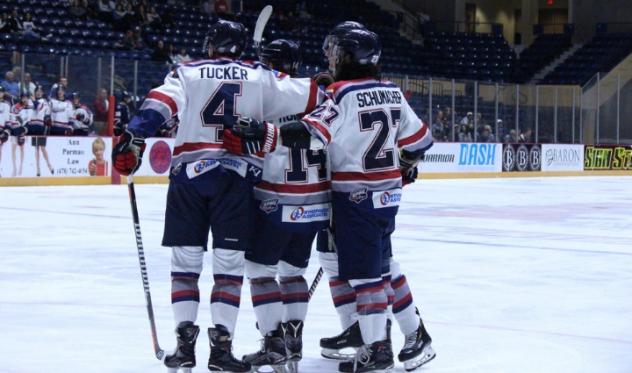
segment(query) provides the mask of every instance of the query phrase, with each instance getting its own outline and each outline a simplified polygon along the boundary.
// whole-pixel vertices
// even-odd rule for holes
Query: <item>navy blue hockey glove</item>
[[[399,159],[400,167],[400,172],[402,176],[402,187],[415,182],[418,176],[418,169],[417,167],[420,160],[423,160],[424,155],[422,152],[421,154],[405,151],[407,150],[401,150]]]
[[[276,149],[278,138],[278,129],[273,125],[264,121],[260,121],[250,118],[239,118],[236,124],[224,131],[223,140],[223,146],[229,152],[238,155],[252,155],[264,153],[270,153]]]
[[[312,80],[316,82],[317,85],[325,87],[325,88],[334,83],[335,81],[332,75],[328,72],[321,72],[312,76]]]
[[[10,133],[8,129],[0,128],[0,144],[3,144],[8,141],[9,137],[10,137]]]
[[[121,174],[126,176],[132,174],[137,171],[141,164],[144,150],[146,146],[144,138],[140,137],[135,137],[131,132],[126,130],[118,139],[118,143],[114,147],[112,153],[112,163],[114,168]]]

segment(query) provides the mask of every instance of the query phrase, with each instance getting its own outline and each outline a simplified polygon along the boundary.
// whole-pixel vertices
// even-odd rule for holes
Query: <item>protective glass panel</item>
[[[521,85],[519,91],[519,100],[518,133],[522,142],[532,143],[539,142],[535,135],[536,101],[536,86],[532,85]]]
[[[594,144],[599,141],[596,139],[597,127],[597,77],[595,76],[582,87],[581,106],[581,132],[582,142],[585,144]]]
[[[541,143],[554,143],[556,135],[555,134],[555,114],[556,86],[539,86],[538,117],[537,137]]]
[[[496,100],[496,86],[488,84],[479,84],[478,89],[479,90],[478,113],[480,113],[480,119],[477,123],[478,133],[477,142],[499,142],[496,130],[496,106],[495,108]]]
[[[499,97],[498,114],[500,122],[498,124],[499,130],[499,136],[502,136],[502,141],[508,143],[515,142],[519,142],[519,134],[516,128],[516,89],[516,85],[499,85]]]
[[[574,115],[577,99],[576,94],[577,91],[575,86],[558,86],[557,113],[557,143],[573,143],[576,135],[575,123],[578,118]]]
[[[476,98],[474,91],[474,81],[457,81],[455,85],[455,120],[456,122],[454,127],[455,135],[455,141],[460,142],[470,142],[474,141],[474,103]]]
[[[598,99],[599,111],[599,126],[598,130],[599,136],[599,143],[606,144],[615,144],[617,141],[617,76],[610,74],[600,80],[599,87],[599,95]]]
[[[448,80],[432,80],[432,119],[432,131],[435,141],[450,141],[451,139],[452,116],[451,112],[452,100],[452,82]]]

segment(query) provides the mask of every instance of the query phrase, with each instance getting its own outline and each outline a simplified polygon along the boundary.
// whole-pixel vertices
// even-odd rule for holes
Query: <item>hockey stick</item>
[[[262,10],[259,15],[256,23],[253,35],[253,45],[258,57],[259,53],[259,50],[263,35],[263,33],[267,23],[271,16],[273,9],[272,5],[266,5]]]
[[[319,269],[309,289],[308,294],[308,301],[311,300],[312,296],[316,289],[321,279],[324,272],[323,268],[319,266]]]
[[[127,182],[130,202],[131,206],[137,248],[141,274],[145,296],[147,311],[151,329],[153,348],[157,359],[162,360],[164,352],[160,347],[158,341],[153,310],[148,277],[140,228],[138,211],[133,180],[133,176],[129,175],[127,178]]]

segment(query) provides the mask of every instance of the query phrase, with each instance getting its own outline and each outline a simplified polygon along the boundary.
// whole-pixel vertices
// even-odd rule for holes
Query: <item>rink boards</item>
[[[490,143],[435,143],[420,165],[420,178],[433,179],[508,177],[577,176],[614,175],[632,175],[632,147],[627,145],[613,146],[608,145],[600,146],[573,144],[512,144]],[[14,138],[0,147],[0,186],[63,185],[84,185],[117,184],[121,182],[120,176],[112,169],[110,157],[113,139],[105,137],[47,137],[46,149],[54,174],[49,171],[39,147],[40,177],[37,178],[36,141],[28,136],[22,148],[13,143]],[[134,177],[137,183],[163,183],[167,181],[174,139],[152,138],[146,140],[147,146],[142,165]],[[17,175],[13,178],[14,164]],[[104,155],[97,154],[102,149]],[[23,151],[23,161],[20,147]]]

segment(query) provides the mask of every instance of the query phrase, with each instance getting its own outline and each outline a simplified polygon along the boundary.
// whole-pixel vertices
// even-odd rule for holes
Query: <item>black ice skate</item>
[[[243,361],[250,363],[255,371],[257,371],[259,367],[268,366],[276,373],[284,373],[286,360],[287,359],[286,348],[283,336],[283,331],[280,324],[277,329],[266,334],[262,342],[260,350],[254,353],[243,356]]]
[[[179,323],[176,329],[177,345],[174,353],[166,356],[164,361],[165,365],[169,368],[169,372],[177,372],[179,368],[183,372],[190,372],[192,368],[196,366],[195,351],[195,345],[197,337],[199,333],[199,327],[188,321]]]
[[[404,363],[405,371],[412,371],[435,358],[436,354],[432,348],[431,345],[432,340],[425,328],[423,322],[420,317],[420,324],[417,330],[405,336],[405,342],[403,347],[398,356],[398,360]],[[419,312],[417,309],[416,313],[419,317]]]
[[[355,358],[352,360],[339,363],[339,371],[347,373],[380,372],[389,372],[394,365],[393,354],[391,345],[387,340],[375,342],[370,345],[364,345],[357,350]]]
[[[241,360],[236,359],[232,353],[232,339],[227,329],[222,325],[216,325],[216,328],[209,328],[208,332],[210,344],[210,355],[208,363],[208,369],[212,372],[226,372],[241,373],[250,372],[251,368],[250,364]]]
[[[320,343],[321,351],[321,355],[326,358],[330,359],[345,360],[354,358],[356,352],[350,353],[345,353],[340,350],[347,348],[359,348],[364,344],[362,340],[359,324],[360,323],[356,322],[355,323],[338,335],[330,338],[321,338]]]
[[[299,320],[291,320],[282,324],[284,334],[284,338],[287,355],[287,367],[289,373],[294,373],[298,372],[298,363],[302,358],[302,339],[303,321]]]

